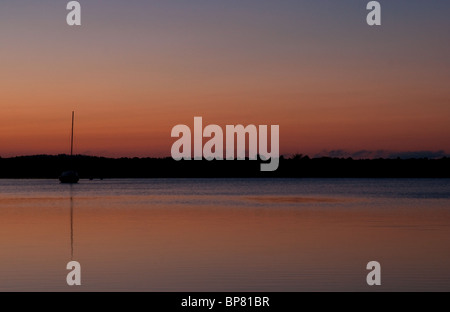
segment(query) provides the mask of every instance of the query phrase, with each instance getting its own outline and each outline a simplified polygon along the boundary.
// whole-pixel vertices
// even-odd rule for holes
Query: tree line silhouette
[[[450,158],[430,159],[425,158],[415,159],[368,159],[356,160],[349,158],[331,158],[327,157],[315,158],[299,155],[289,158],[280,157],[280,164],[277,170],[272,172],[260,172],[261,160],[257,161],[244,160],[240,161],[209,161],[205,160],[197,161],[176,161],[171,158],[110,158],[78,155],[73,157],[66,155],[38,155],[7,158],[0,158],[0,178],[40,178],[57,179],[61,172],[69,169],[77,171],[81,179],[137,178],[231,178],[268,177],[302,178],[311,177],[324,178],[328,177],[361,178],[450,178]]]

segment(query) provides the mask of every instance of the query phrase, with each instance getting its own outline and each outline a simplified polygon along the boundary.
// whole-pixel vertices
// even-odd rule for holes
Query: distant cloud
[[[403,152],[391,153],[388,158],[396,158],[398,157],[403,159],[414,158],[431,158],[429,159],[438,158],[449,157],[450,155],[446,153],[442,150],[438,151],[411,151]]]
[[[354,152],[343,150],[333,150],[329,151],[324,151],[313,156],[316,158],[320,157],[345,158],[362,159],[391,158],[390,159],[400,158],[402,159],[421,158],[425,158],[434,159],[446,157],[450,157],[450,154],[447,154],[444,150],[434,151],[412,151],[398,152],[382,150],[371,151],[369,150],[362,150]]]

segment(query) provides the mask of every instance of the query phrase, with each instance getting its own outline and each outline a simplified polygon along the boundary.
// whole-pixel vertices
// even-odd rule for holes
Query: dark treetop
[[[8,158],[0,158],[0,178],[47,178],[56,179],[64,170],[76,170],[82,179],[91,178],[159,178],[182,177],[310,177],[365,177],[406,178],[410,177],[425,178],[450,178],[450,158],[432,159],[388,159],[354,160],[350,158],[311,158],[298,155],[288,159],[281,157],[278,169],[272,172],[260,172],[260,161],[243,160],[239,161],[211,161],[203,160],[199,161],[189,160],[175,161],[171,158],[108,158],[76,155],[72,157],[65,155],[52,156],[44,155]]]

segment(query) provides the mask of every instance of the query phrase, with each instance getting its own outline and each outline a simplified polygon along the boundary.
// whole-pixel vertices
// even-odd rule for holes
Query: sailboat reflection
[[[73,260],[73,255],[74,251],[73,249],[74,241],[74,237],[73,218],[73,185],[70,184],[70,232],[71,250],[71,260]]]
[[[69,286],[77,285],[81,285],[81,267],[79,262],[73,260],[74,254],[74,228],[73,224],[74,224],[73,220],[74,214],[73,186],[71,185],[69,186],[70,194],[70,229],[71,251],[71,261],[67,264],[66,268],[73,271],[68,273],[67,278],[66,276],[66,281]]]

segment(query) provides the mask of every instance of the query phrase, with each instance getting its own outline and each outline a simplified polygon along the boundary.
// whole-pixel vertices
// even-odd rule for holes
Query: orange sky
[[[70,138],[70,113],[76,110],[75,153],[105,156],[170,156],[171,128],[180,123],[193,127],[193,116],[202,116],[204,124],[280,124],[280,154],[300,153],[313,155],[328,150],[390,150],[394,151],[441,150],[450,151],[450,60],[450,48],[443,36],[443,29],[449,24],[447,16],[436,9],[415,7],[402,16],[394,3],[388,8],[396,18],[387,16],[381,28],[375,29],[364,24],[364,11],[349,2],[342,3],[336,16],[331,15],[318,4],[271,4],[265,1],[241,7],[238,3],[217,5],[162,4],[157,7],[135,4],[125,7],[117,3],[105,8],[95,4],[84,5],[83,26],[73,29],[63,23],[65,11],[49,1],[21,7],[21,4],[0,4],[1,53],[0,98],[0,156],[68,153]],[[414,16],[418,9],[424,9],[427,14]]]

